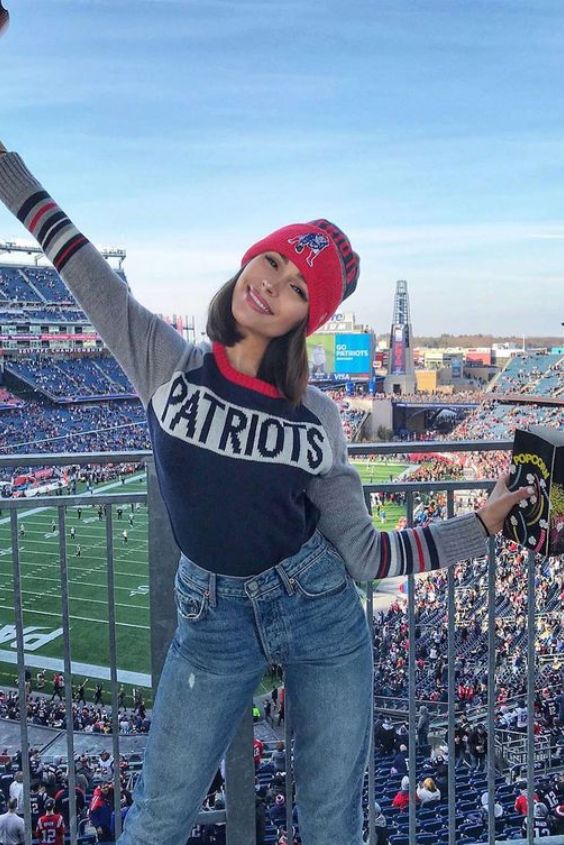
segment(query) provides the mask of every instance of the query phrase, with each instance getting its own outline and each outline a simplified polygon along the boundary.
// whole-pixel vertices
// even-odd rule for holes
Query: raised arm
[[[187,349],[187,343],[174,328],[138,303],[122,280],[98,251],[76,227],[28,170],[18,154],[10,152],[0,143],[0,199],[36,239],[47,257],[64,280],[96,329],[131,381],[145,407],[156,388],[166,381]]]

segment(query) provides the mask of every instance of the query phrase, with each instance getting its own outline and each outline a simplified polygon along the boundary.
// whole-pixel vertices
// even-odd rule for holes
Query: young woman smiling
[[[215,296],[209,310],[208,333],[211,343],[188,344],[175,330],[139,304],[122,281],[26,168],[19,156],[0,147],[0,198],[39,242],[134,385],[145,408],[161,490],[181,554],[175,582],[178,624],[161,676],[144,763],[119,845],[176,845],[185,842],[217,767],[268,665],[283,665],[294,734],[294,763],[300,831],[303,845],[362,845],[362,787],[372,728],[372,637],[354,582],[446,567],[461,559],[484,555],[486,535],[498,531],[513,504],[528,494],[525,487],[511,494],[501,478],[482,510],[421,528],[379,533],[366,510],[360,477],[349,464],[339,414],[332,400],[307,383],[306,337],[326,321],[357,285],[360,261],[341,229],[324,219],[289,225],[264,237],[244,253],[239,271]]]

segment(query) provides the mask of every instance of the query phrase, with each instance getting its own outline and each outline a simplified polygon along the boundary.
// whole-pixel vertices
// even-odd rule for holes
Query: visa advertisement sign
[[[334,375],[368,377],[372,374],[373,348],[373,339],[371,334],[359,333],[326,333],[313,335],[307,339],[308,357],[310,365],[310,376],[314,379]]]

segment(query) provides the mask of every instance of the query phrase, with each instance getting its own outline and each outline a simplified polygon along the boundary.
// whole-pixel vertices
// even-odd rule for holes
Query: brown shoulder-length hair
[[[284,335],[271,340],[264,354],[257,374],[258,378],[276,387],[292,405],[297,405],[302,399],[308,384],[309,370],[306,343],[307,318]],[[213,298],[209,307],[206,331],[210,340],[219,342],[228,347],[233,346],[243,339],[243,335],[238,329],[232,310],[232,299],[234,287],[244,267],[237,274],[220,288]]]

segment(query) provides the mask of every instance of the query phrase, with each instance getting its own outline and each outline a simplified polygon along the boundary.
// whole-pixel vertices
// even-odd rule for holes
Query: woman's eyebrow
[[[301,281],[307,286],[307,283],[305,279],[301,273],[297,273],[297,278]],[[288,261],[287,257],[279,253],[280,256],[285,265],[289,262]]]

